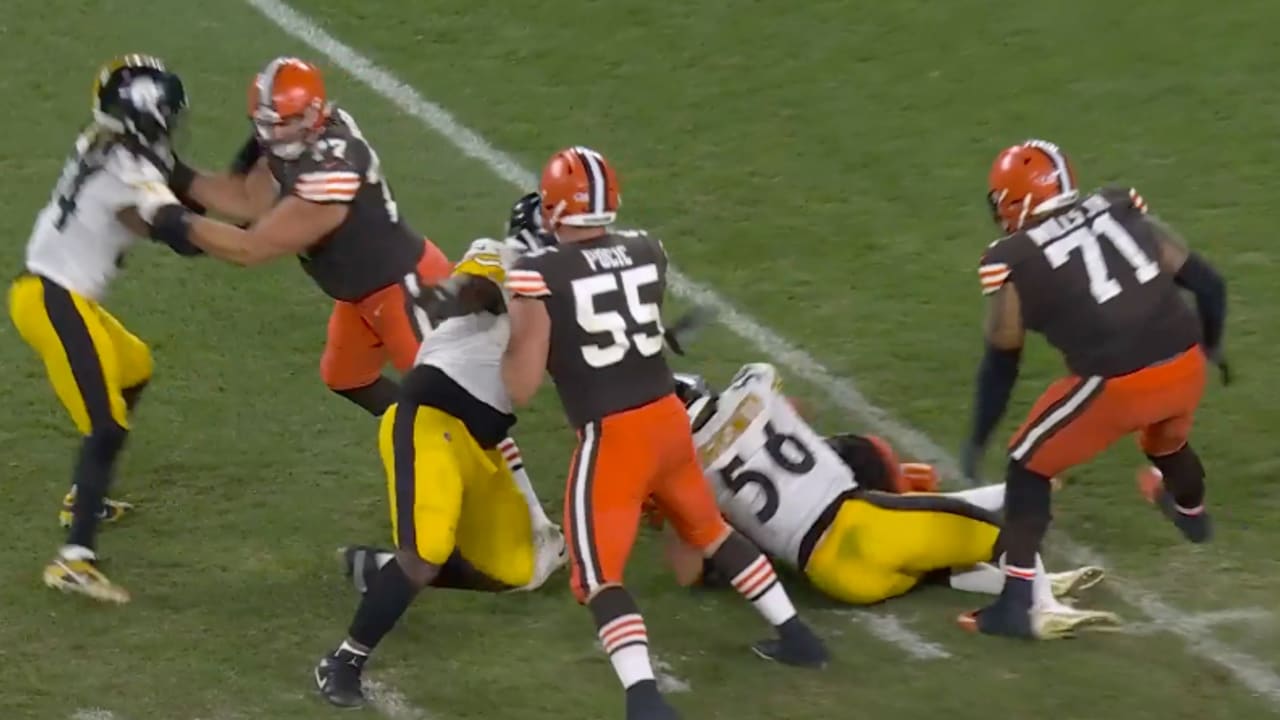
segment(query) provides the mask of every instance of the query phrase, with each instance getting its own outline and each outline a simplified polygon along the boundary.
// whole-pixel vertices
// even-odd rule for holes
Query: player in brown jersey
[[[319,69],[297,58],[281,57],[270,62],[249,87],[249,113],[256,130],[230,174],[197,173],[179,162],[170,181],[175,192],[233,219],[250,223],[243,228],[170,207],[158,213],[152,236],[180,247],[188,241],[208,254],[239,265],[255,265],[293,254],[320,288],[334,300],[320,370],[327,387],[378,416],[396,399],[396,383],[381,374],[387,361],[402,372],[411,367],[423,334],[411,303],[411,290],[445,279],[452,268],[440,249],[412,230],[401,215],[378,159],[350,114],[328,102]]]
[[[682,402],[674,395],[675,381],[663,355],[664,335],[661,314],[668,267],[662,243],[644,233],[611,231],[620,199],[617,177],[603,156],[589,148],[573,147],[554,154],[540,178],[544,224],[557,235],[560,244],[523,256],[509,274],[511,337],[503,362],[503,379],[515,405],[528,404],[549,370],[566,414],[580,436],[566,485],[565,518],[574,596],[592,611],[600,640],[625,690],[628,719],[655,720],[678,717],[657,690],[649,655],[647,632],[636,602],[622,585],[623,571],[638,529],[642,506],[651,496],[685,542],[701,550],[779,632],[779,638],[754,645],[757,654],[795,665],[821,667],[828,661],[827,649],[798,616],[767,557],[725,523],[702,476]]]
[[[979,370],[972,433],[962,462],[967,476],[975,477],[982,450],[1005,409],[1016,377],[1026,329],[1040,333],[1062,354],[1069,374],[1046,389],[1010,442],[1006,481],[1006,522],[1001,537],[1007,576],[1002,596],[991,606],[959,618],[965,628],[995,635],[1035,636],[1036,611],[1031,601],[1034,559],[1050,521],[1050,478],[1089,460],[1122,437],[1133,434],[1151,462],[1148,496],[1191,542],[1205,542],[1212,534],[1205,503],[1204,468],[1187,440],[1206,381],[1206,357],[1218,365],[1226,382],[1229,377],[1221,351],[1226,305],[1224,280],[1204,259],[1189,250],[1169,227],[1154,217],[1136,191],[1106,189],[1086,195],[1080,194],[1071,164],[1055,144],[1034,139],[1004,150],[997,158],[989,175],[989,199],[996,221],[1010,235],[989,245],[979,269],[983,293],[990,297],[986,320],[987,350]],[[1195,294],[1199,319],[1179,296],[1180,287]]]

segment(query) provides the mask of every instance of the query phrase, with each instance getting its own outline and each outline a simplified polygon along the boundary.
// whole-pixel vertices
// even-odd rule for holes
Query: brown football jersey
[[[646,405],[674,391],[674,379],[663,352],[664,342],[661,316],[668,262],[661,242],[640,231],[619,231],[585,242],[565,243],[522,255],[508,275],[507,288],[515,296],[542,299],[552,322],[548,368],[570,422],[576,429],[611,414]]]
[[[1195,314],[1180,296],[1173,277],[1158,265],[1160,251],[1154,225],[1145,217],[1146,205],[1134,190],[1104,189],[1086,196],[1070,209],[993,243],[984,253],[979,270],[983,293],[992,294],[1011,281],[1016,287],[1026,328],[1040,333],[1062,353],[1069,370],[1078,375],[1112,377],[1126,374],[1169,358],[1199,342],[1200,328]]]
[[[412,230],[401,217],[390,188],[381,172],[379,158],[348,113],[336,107],[321,136],[307,153],[292,161],[269,155],[268,165],[282,196],[293,195],[312,203],[343,203],[349,206],[348,215],[340,226],[299,256],[302,266],[324,292],[336,300],[355,301],[385,287],[399,282],[414,269],[424,250],[423,237]]]

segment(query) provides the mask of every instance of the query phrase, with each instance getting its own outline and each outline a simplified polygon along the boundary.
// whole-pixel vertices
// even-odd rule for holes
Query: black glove
[[[255,134],[251,134],[234,156],[229,167],[230,173],[234,175],[247,175],[262,155],[262,148]]]
[[[158,209],[152,218],[150,225],[149,238],[166,244],[177,254],[188,257],[202,255],[203,251],[189,240],[190,210],[182,204],[169,204]]]
[[[703,328],[715,319],[716,313],[710,308],[703,306],[694,306],[691,310],[681,317],[672,325],[664,331],[664,338],[668,346],[676,355],[685,355],[683,344],[690,340]]]

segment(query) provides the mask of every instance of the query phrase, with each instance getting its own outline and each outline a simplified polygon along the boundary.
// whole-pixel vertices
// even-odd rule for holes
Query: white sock
[[[732,584],[737,591],[752,603],[772,626],[779,626],[798,615],[794,607],[768,559],[761,553],[748,567],[732,579]]]
[[[945,496],[961,499],[988,510],[999,511],[1005,506],[1005,485],[1001,483],[982,486],[967,490],[944,493]]]
[[[1005,575],[1001,569],[989,563],[981,563],[963,571],[952,571],[949,580],[950,587],[961,591],[996,595],[1000,594],[1003,588]]]
[[[344,640],[339,648],[339,652],[346,652],[354,654],[358,656],[368,656],[368,651],[359,649],[348,640]]]
[[[74,561],[84,560],[92,562],[96,561],[96,554],[92,549],[82,546],[68,544],[59,549],[59,555],[63,560]]]
[[[1051,582],[1041,557],[1037,552],[1036,559],[1035,576],[1032,589],[1033,603],[1036,607],[1053,607],[1062,605],[1053,595]]]
[[[655,679],[649,654],[647,632],[642,616],[636,612],[617,617],[599,629],[598,634],[604,650],[608,655],[615,671],[624,688],[629,688],[642,681]]]
[[[551,523],[542,506],[532,485],[530,477],[525,469],[520,451],[514,440],[508,437],[499,444],[499,448],[517,485],[523,494],[530,509],[532,524],[535,529]]]

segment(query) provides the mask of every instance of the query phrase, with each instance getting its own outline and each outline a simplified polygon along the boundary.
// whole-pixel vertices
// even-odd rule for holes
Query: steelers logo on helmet
[[[103,65],[96,75],[93,87],[93,115],[96,125],[108,131],[125,135],[149,147],[168,142],[178,125],[181,116],[188,106],[188,96],[179,75],[169,72],[161,59],[149,55],[131,54],[118,57]]]

